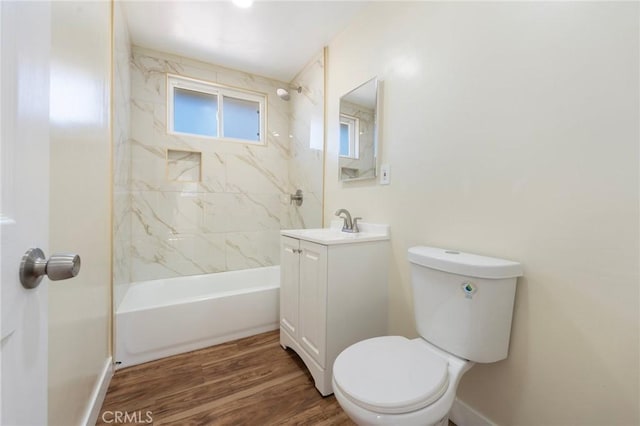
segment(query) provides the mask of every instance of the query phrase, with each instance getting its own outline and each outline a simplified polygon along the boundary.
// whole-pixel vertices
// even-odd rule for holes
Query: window
[[[225,139],[258,144],[264,144],[265,140],[266,98],[263,94],[235,89],[207,82],[172,75],[168,75],[168,132],[211,138]]]
[[[359,155],[359,119],[355,117],[344,114],[340,114],[340,147],[339,154],[340,156],[354,159],[358,159]]]

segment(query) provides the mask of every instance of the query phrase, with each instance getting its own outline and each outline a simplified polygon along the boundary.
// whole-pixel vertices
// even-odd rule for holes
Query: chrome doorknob
[[[53,254],[47,261],[42,250],[38,248],[32,248],[27,251],[23,257],[20,266],[20,280],[24,288],[29,289],[35,288],[40,284],[42,277],[46,274],[50,280],[57,281],[72,278],[78,275],[80,269],[81,263],[80,257],[76,254],[65,253],[59,254]]]

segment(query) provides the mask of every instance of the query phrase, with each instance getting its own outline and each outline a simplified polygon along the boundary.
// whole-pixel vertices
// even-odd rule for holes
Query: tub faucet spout
[[[335,212],[336,217],[337,216],[343,218],[344,221],[342,231],[345,232],[354,233],[358,232],[357,224],[354,228],[354,226],[351,215],[348,210],[344,209],[340,209]]]

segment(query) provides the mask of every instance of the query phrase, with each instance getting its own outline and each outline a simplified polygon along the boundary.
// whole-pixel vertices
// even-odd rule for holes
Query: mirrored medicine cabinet
[[[339,132],[339,181],[356,181],[376,178],[377,173],[377,156],[379,144],[380,99],[381,83],[377,78],[373,78],[340,97]]]

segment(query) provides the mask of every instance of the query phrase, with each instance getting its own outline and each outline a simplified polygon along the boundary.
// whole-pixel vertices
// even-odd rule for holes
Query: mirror
[[[379,116],[378,106],[379,88],[379,83],[377,79],[373,78],[340,98],[339,135],[339,180],[344,181],[362,180],[375,178],[377,173],[378,126]]]

